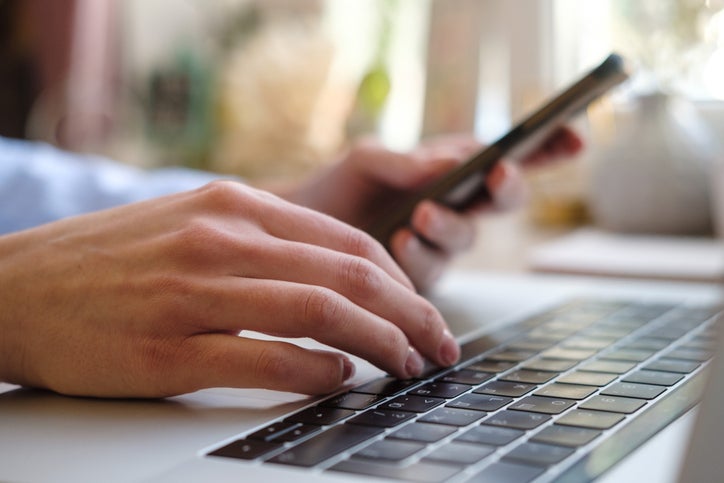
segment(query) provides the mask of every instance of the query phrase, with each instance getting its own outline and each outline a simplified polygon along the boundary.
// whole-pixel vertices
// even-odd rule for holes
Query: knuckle
[[[382,282],[379,274],[374,264],[365,259],[358,257],[351,257],[340,265],[344,282],[355,294],[363,296],[373,296],[379,292]]]
[[[267,384],[271,381],[276,382],[286,380],[295,367],[295,362],[286,352],[275,345],[269,344],[267,347],[263,348],[257,357],[253,371],[257,380]]]
[[[392,327],[385,336],[378,341],[379,352],[383,355],[385,361],[396,361],[397,366],[404,364],[407,354],[409,343],[402,331],[396,328]]]
[[[179,261],[194,265],[207,265],[215,260],[219,260],[228,253],[236,253],[245,248],[243,238],[227,230],[212,217],[199,216],[189,220],[176,232],[171,241],[167,254]]]
[[[303,304],[304,308],[303,313],[306,321],[313,322],[321,330],[338,325],[340,321],[346,320],[346,312],[343,302],[342,297],[332,290],[321,287],[313,287],[306,293]]]
[[[218,180],[211,182],[199,189],[204,201],[212,208],[226,210],[237,207],[242,197],[242,191],[237,183],[229,180]]]
[[[345,243],[345,248],[348,253],[362,258],[369,259],[378,253],[381,248],[375,240],[360,230],[350,229],[347,233]]]
[[[437,309],[432,306],[429,302],[425,301],[421,315],[419,325],[415,330],[416,334],[418,334],[421,339],[426,340],[430,340],[437,339],[443,330],[441,317]]]

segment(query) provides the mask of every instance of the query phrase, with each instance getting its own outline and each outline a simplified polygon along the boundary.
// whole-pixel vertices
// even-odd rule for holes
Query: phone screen
[[[374,221],[366,230],[386,247],[394,231],[408,224],[413,211],[419,202],[425,199],[431,199],[454,209],[461,211],[489,196],[485,184],[486,177],[499,160],[506,156],[522,156],[535,149],[560,127],[577,114],[582,111],[593,101],[628,78],[625,60],[617,54],[611,54],[602,63],[527,117],[506,134],[491,145],[485,148],[459,167],[417,192],[391,206],[384,207],[385,214]]]

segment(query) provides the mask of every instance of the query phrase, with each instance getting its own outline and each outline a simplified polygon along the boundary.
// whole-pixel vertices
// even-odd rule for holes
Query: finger
[[[198,234],[201,238],[210,237],[217,240],[219,233],[224,233],[229,240],[239,239],[239,234],[250,229],[250,225],[238,226],[250,218],[262,227],[268,233],[278,238],[316,245],[368,259],[379,266],[400,283],[412,290],[413,286],[405,274],[397,265],[381,244],[362,231],[352,227],[332,217],[283,200],[269,193],[251,189],[232,182],[213,182],[196,191],[193,195],[201,197],[197,204],[202,204],[216,218],[225,215],[229,226],[194,227],[208,232]]]
[[[422,202],[416,207],[411,219],[411,225],[415,232],[444,252],[452,254],[466,250],[472,246],[475,236],[475,227],[471,217],[460,213],[428,200]]]
[[[230,277],[220,281],[215,281],[204,287],[199,287],[193,292],[194,298],[204,300],[203,305],[185,307],[181,318],[191,325],[190,330],[195,333],[250,330],[282,337],[310,337],[322,343],[356,355],[401,379],[418,375],[422,368],[422,360],[418,352],[410,353],[410,343],[401,329],[392,323],[358,306],[337,292],[323,287],[273,280],[242,279]]]
[[[480,146],[473,140],[464,140],[460,139],[444,142],[427,143],[426,146],[409,153],[401,153],[388,150],[377,143],[368,142],[359,146],[353,153],[352,161],[359,167],[360,173],[393,188],[404,189],[414,189],[424,185],[458,165],[469,157]]]
[[[354,366],[350,360],[341,354],[327,351],[308,350],[286,342],[260,340],[221,334],[204,334],[193,337],[192,348],[187,351],[185,363],[179,364],[175,371],[182,379],[177,383],[180,387],[178,392],[188,392],[189,388],[196,389],[215,387],[260,388],[313,395],[330,393],[337,389],[354,374]]]
[[[510,210],[519,207],[523,204],[526,197],[526,187],[519,169],[509,162],[501,162],[491,171],[486,180],[489,192],[491,193],[493,205],[498,210]]]
[[[523,162],[526,165],[533,165],[552,160],[556,158],[572,156],[581,151],[583,147],[583,141],[573,130],[566,126],[564,126],[551,135],[542,146],[526,156]]]
[[[426,357],[440,365],[448,365],[445,331],[447,327],[441,314],[429,301],[392,280],[382,269],[365,259],[305,244],[281,241],[271,244],[254,256],[254,263],[243,269],[243,276],[264,279],[279,280],[328,288],[338,293],[356,305],[399,327],[406,335],[412,345]]]
[[[261,220],[269,234],[278,238],[326,248],[332,250],[366,259],[380,267],[392,278],[410,290],[414,290],[412,283],[404,272],[395,262],[381,244],[364,232],[331,217],[306,208],[285,202],[284,206],[270,206],[265,217]]]
[[[449,256],[443,252],[426,246],[416,235],[406,228],[396,231],[391,240],[391,250],[400,264],[409,274],[419,290],[423,292],[429,289],[441,276],[445,266],[449,263]]]

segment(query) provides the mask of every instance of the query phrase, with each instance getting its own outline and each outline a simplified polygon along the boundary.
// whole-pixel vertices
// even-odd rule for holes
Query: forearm
[[[48,145],[0,138],[0,233],[7,233],[35,226],[67,217],[199,187],[221,176],[208,173],[184,169],[167,169],[148,171],[110,161],[103,158],[79,155],[59,150]]]

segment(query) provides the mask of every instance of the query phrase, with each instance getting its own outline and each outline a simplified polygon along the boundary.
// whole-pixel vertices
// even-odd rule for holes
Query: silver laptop
[[[511,276],[456,272],[446,277],[433,298],[462,342],[464,355],[458,367],[442,370],[431,366],[425,377],[411,381],[396,381],[359,359],[356,379],[336,395],[312,399],[297,395],[258,390],[213,389],[159,401],[115,401],[64,397],[41,391],[6,387],[0,398],[0,480],[5,481],[390,481],[512,482],[583,481],[721,481],[722,470],[724,358],[716,359],[716,322],[721,296],[718,286],[658,283],[543,276]],[[706,395],[700,410],[697,404],[703,391]],[[300,344],[314,346],[314,341],[302,340]]]

